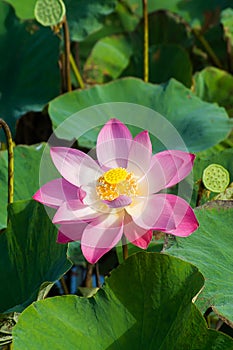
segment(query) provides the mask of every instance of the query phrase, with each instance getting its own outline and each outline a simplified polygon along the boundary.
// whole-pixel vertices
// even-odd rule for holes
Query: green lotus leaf
[[[198,296],[197,303],[203,313],[210,307],[225,321],[233,327],[233,294],[232,290],[233,270],[232,240],[233,207],[231,201],[219,201],[209,203],[208,205],[195,210],[196,215],[200,225],[199,229],[190,236],[184,239],[180,238],[176,238],[176,244],[172,245],[166,252],[171,255],[181,258],[194,264],[198,267],[205,277],[205,287]]]
[[[86,83],[102,83],[108,81],[108,80],[117,78],[127,66],[129,63],[130,56],[132,55],[132,50],[129,41],[122,35],[116,36],[106,37],[98,41],[95,45],[85,63],[83,72]]]
[[[136,104],[147,107],[159,113],[172,124],[190,151],[195,152],[206,149],[216,144],[227,137],[231,129],[231,123],[224,109],[212,104],[204,102],[193,94],[190,90],[185,87],[180,83],[172,79],[165,85],[155,85],[143,82],[142,80],[134,78],[123,78],[107,84],[92,87],[82,91],[76,90],[58,97],[53,100],[49,103],[49,113],[52,120],[54,130],[62,123],[67,120],[74,114],[88,107],[95,106],[96,123],[102,124],[100,120],[101,112],[98,113],[98,105],[105,103],[123,102]],[[83,137],[78,140],[80,146],[88,147],[90,148],[95,146],[98,133],[100,128],[94,128],[92,124],[92,130]],[[148,114],[145,119],[141,117],[141,110],[138,108],[134,114],[134,118],[135,122],[140,121],[144,129],[151,131],[151,127],[156,123],[155,116]],[[75,130],[79,131],[85,129],[88,121],[87,118],[79,119],[78,125],[73,125],[71,138],[77,137],[75,134]],[[155,152],[165,148],[157,140],[152,138],[153,148]],[[109,118],[114,116],[114,110],[109,108]],[[117,113],[116,118],[125,118]],[[133,128],[134,134],[140,130]],[[158,123],[157,129],[163,127]],[[127,114],[126,110],[123,114]]]
[[[39,186],[39,170],[41,157],[43,153],[44,149],[44,144],[37,144],[39,145],[27,146],[20,146],[14,147],[14,200],[16,201],[26,199],[31,199],[33,194],[38,190]],[[1,190],[0,211],[0,229],[7,227],[7,207],[8,185],[8,168],[7,151],[3,150],[5,151],[0,151],[0,186]]]
[[[67,246],[56,243],[57,230],[56,226],[52,224],[43,206],[32,200],[30,201],[19,201],[12,204],[8,207],[8,217],[9,219],[7,228],[0,234],[0,274],[1,278],[0,299],[0,313],[6,313],[14,311],[19,312],[36,300],[39,294],[41,298],[41,285],[45,286],[45,282],[54,282],[58,279],[71,267],[71,263],[67,260],[66,253]]]
[[[59,40],[53,33],[50,28],[41,27],[36,21],[21,21],[17,19],[9,5],[0,0],[0,12],[5,10],[4,26],[0,26],[0,52],[5,53],[1,55],[0,78],[0,89],[1,93],[0,116],[7,122],[11,129],[13,136],[15,133],[15,128],[16,120],[22,115],[29,111],[40,111],[48,101],[57,96],[60,90],[60,73],[57,63],[59,56]]]
[[[231,74],[223,70],[213,67],[208,67],[197,73],[194,76],[194,91],[198,97],[208,102],[218,103],[221,106],[225,107],[228,112],[230,117],[233,117],[233,96],[232,94],[233,78]]]
[[[186,349],[194,350],[215,349],[229,350],[233,348],[233,340],[229,337],[216,331],[207,329],[205,321],[196,306],[192,303],[192,299],[198,292],[203,285],[204,279],[196,267],[173,257],[155,253],[139,253],[128,258],[126,262],[113,271],[110,277],[106,279],[105,285],[93,297],[87,298],[74,296],[56,297],[34,303],[21,315],[17,324],[13,330],[14,350],[24,350],[28,348],[33,350],[46,348],[49,344],[50,349],[80,349],[84,350],[121,349],[159,349],[164,350],[171,349],[175,350]]]

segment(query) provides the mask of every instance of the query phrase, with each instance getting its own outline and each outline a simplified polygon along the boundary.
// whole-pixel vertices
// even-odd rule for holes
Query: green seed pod
[[[218,164],[211,164],[206,168],[204,169],[202,179],[204,186],[209,190],[216,193],[220,193],[224,191],[227,187],[229,185],[230,179],[229,173],[225,168]]]
[[[229,187],[223,192],[220,193],[213,198],[215,200],[233,200],[233,183],[231,183]]]
[[[62,21],[66,12],[65,4],[64,4],[62,0],[37,0],[34,11],[35,17],[38,22],[44,26],[52,26],[56,25]]]

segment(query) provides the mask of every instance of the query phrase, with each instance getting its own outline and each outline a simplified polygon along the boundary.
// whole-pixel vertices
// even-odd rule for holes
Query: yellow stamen
[[[115,168],[111,169],[101,176],[97,181],[96,190],[99,197],[103,200],[109,200],[111,201],[117,198],[121,195],[125,195],[129,197],[134,197],[137,193],[138,186],[137,181],[132,172],[127,172],[127,170],[123,168]]]

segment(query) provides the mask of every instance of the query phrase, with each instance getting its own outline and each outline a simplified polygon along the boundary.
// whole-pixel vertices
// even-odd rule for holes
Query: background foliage
[[[15,180],[14,204],[7,205],[7,155],[5,139],[1,131],[0,170],[1,199],[0,204],[0,312],[5,315],[0,315],[0,346],[11,342],[11,327],[20,319],[14,330],[14,349],[42,349],[53,341],[53,349],[75,349],[78,341],[81,349],[106,349],[127,348],[131,344],[138,348],[182,349],[233,349],[232,340],[233,311],[232,306],[232,259],[233,141],[232,133],[233,101],[233,9],[231,0],[148,0],[148,59],[149,77],[145,79],[143,2],[138,0],[64,0],[66,12],[63,22],[51,27],[44,27],[36,20],[34,11],[36,0],[0,0],[0,115],[10,126],[14,138]],[[67,259],[67,245],[57,245],[56,240],[57,229],[51,223],[43,207],[30,199],[39,187],[39,171],[41,159],[51,133],[73,114],[86,108],[108,102],[127,102],[142,105],[160,113],[174,126],[184,141],[189,151],[197,154],[193,171],[194,186],[191,202],[200,224],[199,229],[188,238],[169,239],[165,246],[163,233],[156,233],[147,253],[134,254],[139,249],[129,246],[131,256],[122,266],[122,255],[118,248],[99,261],[100,276],[107,276],[112,271],[103,288],[89,299],[76,296],[56,296],[70,291],[69,286],[75,283],[74,294],[81,294],[81,284],[87,294],[96,292],[85,288],[94,286],[92,279],[95,269],[85,263],[78,243],[70,244],[68,254],[74,265]],[[216,194],[205,189],[201,180],[204,169],[215,162],[228,169],[231,184],[224,193]],[[74,141],[74,146],[86,151],[94,147],[99,128],[95,128]],[[165,147],[152,135],[153,152],[161,151]],[[149,130],[153,120],[144,118],[144,128]],[[51,11],[60,0],[50,0]],[[70,143],[68,138],[58,141],[65,145]],[[65,335],[62,341],[56,341],[61,332]],[[132,134],[138,133],[138,129],[131,126]],[[75,272],[78,276],[80,283],[71,276]],[[175,186],[169,191],[176,194]],[[228,336],[216,331],[220,329]],[[100,333],[95,333],[98,325]],[[44,300],[47,295],[53,297]]]

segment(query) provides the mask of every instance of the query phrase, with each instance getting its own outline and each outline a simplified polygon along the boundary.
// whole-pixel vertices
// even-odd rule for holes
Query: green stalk
[[[67,91],[72,91],[71,81],[70,72],[70,40],[68,23],[66,17],[67,16],[65,16],[62,24],[64,40],[65,54],[64,73],[65,71],[65,83]]]
[[[98,261],[95,265],[95,270],[96,282],[96,286],[99,288],[101,288],[100,276],[99,267]]]
[[[88,288],[92,288],[93,287],[92,284],[92,277],[94,266],[94,265],[87,262],[86,274],[84,282],[84,286]]]
[[[201,204],[201,200],[205,190],[204,183],[203,185],[202,179],[199,179],[198,182],[198,191],[196,203],[196,207],[200,206]]]
[[[147,82],[148,82],[149,76],[149,39],[148,20],[148,7],[147,0],[143,0],[143,13],[144,31],[144,81]]]
[[[68,295],[69,293],[69,291],[65,280],[63,276],[60,278],[60,281],[65,295]]]
[[[77,80],[79,84],[81,89],[84,89],[85,87],[84,82],[77,66],[73,57],[71,53],[70,52],[69,60],[70,58],[70,63]]]
[[[128,257],[128,246],[127,244],[125,235],[123,233],[122,240],[122,246],[123,258],[125,261]]]
[[[13,142],[10,130],[6,122],[2,119],[0,119],[0,128],[2,128],[5,134],[6,139],[7,143],[8,159],[8,204],[13,203],[14,189],[14,163],[13,146]]]

